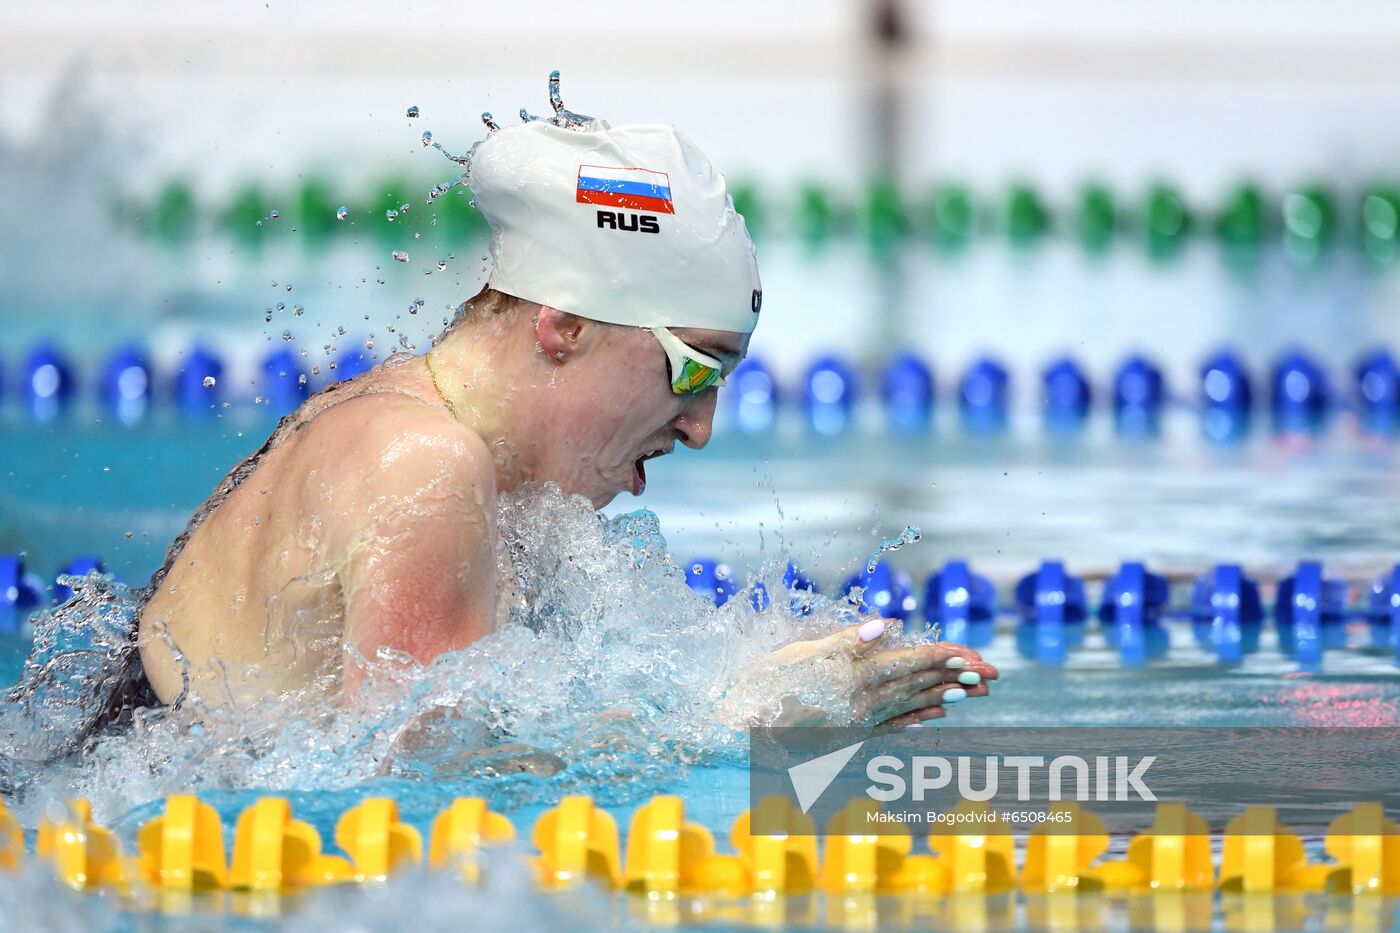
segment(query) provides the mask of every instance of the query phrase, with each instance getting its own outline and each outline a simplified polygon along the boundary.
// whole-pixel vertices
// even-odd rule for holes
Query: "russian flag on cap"
[[[660,213],[675,214],[668,174],[635,167],[607,167],[591,165],[580,165],[577,184],[577,202]]]

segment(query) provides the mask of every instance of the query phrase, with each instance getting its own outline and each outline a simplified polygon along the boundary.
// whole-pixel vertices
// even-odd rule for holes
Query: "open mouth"
[[[663,449],[655,449],[638,458],[634,462],[634,470],[632,480],[631,492],[635,496],[639,495],[645,490],[646,484],[645,461],[664,455],[669,452]]]

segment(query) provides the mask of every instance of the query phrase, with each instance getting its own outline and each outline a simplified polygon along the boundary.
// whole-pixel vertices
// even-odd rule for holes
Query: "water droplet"
[[[398,213],[395,209],[387,209],[386,212],[386,219],[391,222],[397,217]]]
[[[373,340],[367,339],[364,343],[364,347],[368,350],[373,350],[374,346]]]
[[[420,110],[418,106],[411,106],[407,108],[406,115],[407,118],[417,118],[420,114]]]
[[[290,292],[291,292],[293,288],[292,284],[288,283],[285,287],[285,291]]]
[[[290,330],[284,330],[282,338],[285,342],[289,342],[294,338]]]
[[[280,302],[276,304],[276,311],[281,312],[285,310],[285,304]]]
[[[271,219],[279,219],[281,215],[279,210],[275,209],[271,210],[269,215]]]
[[[414,299],[411,303],[408,310],[410,314],[416,314],[425,304],[425,300],[420,297]]]
[[[409,340],[407,334],[399,334],[399,345],[404,349],[411,351],[416,350],[416,345]]]
[[[298,376],[298,385],[305,385],[307,382],[307,377],[305,373],[303,373]]]
[[[216,378],[210,374],[203,379],[203,386],[210,389],[216,385]]]
[[[431,132],[425,131],[421,137],[422,145],[426,147],[431,145],[432,141],[432,136]]]
[[[447,266],[447,261],[444,259],[439,259],[437,263],[437,271],[444,271]]]
[[[400,250],[396,250],[391,253],[392,258],[396,261],[403,263],[409,262],[409,255],[406,251]]]
[[[917,526],[910,525],[905,528],[897,538],[884,540],[867,561],[866,573],[873,573],[883,554],[899,549],[905,545],[920,541],[922,536],[921,529]]]
[[[348,217],[348,208],[345,206],[341,206],[336,209],[336,215],[337,219],[343,221]]]
[[[295,316],[301,316],[304,312],[303,306],[299,304],[295,304],[293,307],[293,312]]]
[[[409,211],[410,207],[410,203],[403,203],[399,208],[399,213],[405,213]]]
[[[134,537],[134,533],[131,531],[125,531],[124,535],[126,539],[131,539]]]
[[[265,399],[259,394],[254,397],[254,404],[263,404]]]

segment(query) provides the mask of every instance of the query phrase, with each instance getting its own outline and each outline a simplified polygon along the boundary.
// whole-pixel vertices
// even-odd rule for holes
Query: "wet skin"
[[[603,508],[620,492],[637,490],[640,458],[672,452],[677,444],[702,449],[711,437],[717,389],[681,397],[671,392],[665,353],[648,330],[597,324],[529,304],[470,320],[444,337],[431,352],[432,370],[421,357],[388,363],[305,403],[246,478],[200,524],[141,614],[142,661],[156,693],[168,703],[182,691],[182,665],[160,628],[187,659],[190,692],[212,706],[228,703],[241,695],[309,688],[330,698],[355,696],[361,667],[344,662],[349,647],[370,658],[384,647],[424,662],[467,646],[504,623],[501,593],[512,581],[499,579],[495,512],[498,493],[547,479]],[[853,706],[869,722],[900,725],[942,716],[941,698],[965,671],[993,680],[997,672],[969,649],[945,644],[885,651],[850,628],[823,639],[792,644],[772,657],[777,664],[819,655],[849,658],[858,687]],[[747,351],[748,335],[695,328],[672,328],[679,338],[733,366]],[[971,697],[986,694],[986,683],[960,687]],[[945,665],[951,656],[967,659],[961,670]]]

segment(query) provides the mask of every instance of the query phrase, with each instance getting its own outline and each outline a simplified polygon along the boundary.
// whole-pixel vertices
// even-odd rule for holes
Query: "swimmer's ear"
[[[553,359],[562,360],[581,349],[587,321],[572,314],[542,304],[533,319],[537,342],[542,352]]]
[[[561,360],[580,349],[584,328],[584,321],[576,316],[552,307],[541,305],[533,320],[538,345],[543,353],[552,358]]]

